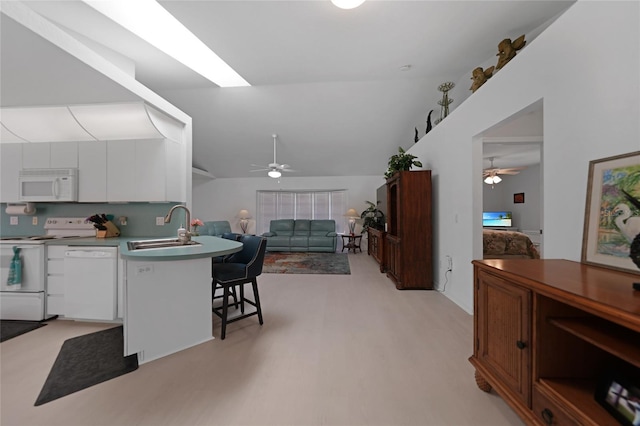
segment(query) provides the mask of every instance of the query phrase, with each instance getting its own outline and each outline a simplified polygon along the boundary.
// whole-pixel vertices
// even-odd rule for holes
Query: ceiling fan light
[[[272,178],[277,178],[281,177],[281,172],[277,170],[271,170],[268,172],[268,176]]]
[[[366,0],[331,0],[332,3],[336,6],[342,9],[352,9],[357,7],[361,5]]]
[[[490,176],[486,178],[485,177],[484,182],[487,184],[493,184],[493,178]]]
[[[493,179],[493,183],[495,183],[496,184],[501,182],[502,180],[499,176],[495,175]]]

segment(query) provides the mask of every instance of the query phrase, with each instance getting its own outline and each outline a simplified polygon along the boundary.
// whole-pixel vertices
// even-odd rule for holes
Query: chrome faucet
[[[174,205],[170,210],[164,219],[164,223],[170,223],[172,215],[175,209],[180,208],[185,209],[186,223],[186,231],[183,233],[179,233],[178,238],[181,242],[185,244],[190,242],[192,235],[190,231],[191,214],[189,210],[186,206],[182,205]]]

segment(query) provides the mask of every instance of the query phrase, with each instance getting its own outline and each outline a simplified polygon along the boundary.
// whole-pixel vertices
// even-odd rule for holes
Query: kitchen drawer
[[[48,295],[47,298],[47,315],[65,315],[65,301],[63,295]]]
[[[47,263],[47,274],[61,274],[61,276],[64,272],[64,260],[65,259],[62,258],[58,259],[49,259]]]
[[[50,259],[63,259],[65,254],[65,251],[68,250],[68,246],[48,246],[47,249],[47,258]]]
[[[577,426],[581,424],[564,411],[554,402],[544,394],[544,392],[540,390],[537,384],[534,387],[533,392],[532,409],[536,417],[543,425],[556,425],[560,426],[569,425],[573,425]]]
[[[5,292],[0,292],[0,318],[4,320],[21,320],[40,321],[44,319],[44,292],[33,293]]]
[[[47,295],[64,295],[64,276],[60,275],[61,276],[47,276]]]

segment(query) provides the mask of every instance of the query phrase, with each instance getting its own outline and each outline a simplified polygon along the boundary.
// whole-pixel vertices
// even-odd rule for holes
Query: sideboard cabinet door
[[[478,307],[477,316],[477,360],[506,386],[516,399],[520,399],[525,405],[530,406],[531,373],[531,291],[508,282],[496,276],[481,271],[478,275],[476,293]]]

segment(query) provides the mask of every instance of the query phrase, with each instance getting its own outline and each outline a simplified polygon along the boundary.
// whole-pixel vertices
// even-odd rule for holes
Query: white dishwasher
[[[65,317],[70,318],[98,320],[115,320],[117,311],[117,283],[118,247],[85,247],[70,247],[65,252],[64,263]]]

